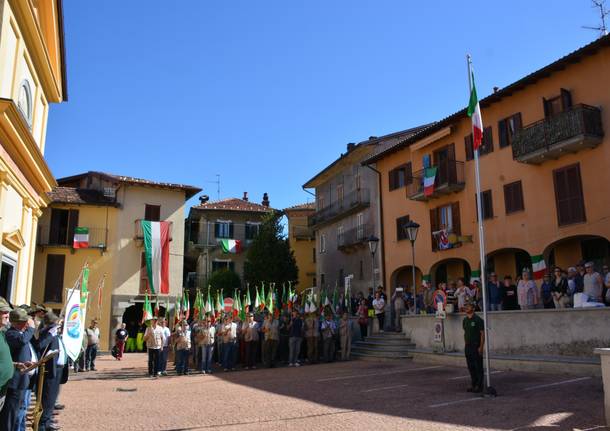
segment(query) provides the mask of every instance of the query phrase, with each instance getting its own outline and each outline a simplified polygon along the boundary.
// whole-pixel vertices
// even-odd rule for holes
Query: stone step
[[[358,341],[353,344],[354,346],[358,346],[372,348],[381,348],[379,349],[388,348],[398,348],[415,349],[416,345],[413,343],[404,342],[400,343],[387,343],[379,341]]]
[[[388,339],[373,337],[367,337],[363,340],[357,342],[364,342],[373,343],[384,344],[399,345],[410,344],[411,340],[410,339],[405,337],[406,338],[398,339],[399,338],[393,339]]]
[[[352,351],[356,351],[364,353],[377,353],[375,352],[384,353],[402,353],[406,354],[410,352],[410,349],[407,347],[396,347],[392,346],[392,347],[388,346],[384,347],[374,347],[366,346],[356,345],[352,347]]]
[[[367,359],[372,360],[381,360],[385,359],[390,360],[410,360],[413,358],[410,356],[402,353],[390,354],[382,352],[372,353],[363,353],[352,351],[351,356],[356,359],[367,360]]]

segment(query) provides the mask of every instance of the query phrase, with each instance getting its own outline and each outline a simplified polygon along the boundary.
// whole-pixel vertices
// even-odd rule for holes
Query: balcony
[[[67,227],[63,226],[51,228],[49,225],[39,225],[37,232],[37,245],[43,247],[73,248],[74,233],[69,231]],[[107,247],[107,237],[108,229],[104,228],[88,227],[89,236],[88,237],[88,247],[78,247],[81,248],[98,249],[105,250]],[[88,226],[79,226],[83,228]]]
[[[246,239],[244,235],[236,235],[232,238],[216,238],[212,236],[206,238],[205,236],[199,237],[193,235],[189,238],[187,238],[187,249],[189,253],[200,253],[205,250],[211,251],[221,248],[221,241],[224,239],[241,240],[241,251],[242,253],[249,248],[254,240],[254,238],[250,238]]]
[[[412,200],[422,201],[426,201],[437,198],[441,196],[463,190],[465,186],[464,173],[464,162],[460,161],[444,160],[437,165],[437,170],[433,192],[427,196],[424,193],[424,169],[417,171],[413,174],[412,181],[406,186],[407,197]]]
[[[513,159],[523,163],[540,164],[548,160],[556,159],[567,153],[573,153],[586,148],[593,148],[600,144],[604,135],[602,125],[601,112],[599,108],[582,104],[573,106],[568,110],[528,125],[515,133],[512,141]]]
[[[315,235],[314,231],[311,227],[307,226],[291,226],[291,232],[290,236],[296,240],[315,240]]]
[[[134,239],[140,243],[142,243],[144,239],[144,235],[142,230],[141,221],[144,219],[136,219],[134,223],[135,234],[134,235]],[[173,222],[169,221],[169,240],[172,241],[173,237]]]
[[[339,200],[317,211],[311,216],[309,218],[309,226],[317,226],[331,222],[370,206],[370,193],[369,189],[360,189],[349,193]]]
[[[368,224],[364,224],[348,230],[342,233],[337,235],[337,249],[344,252],[349,253],[367,246],[369,237],[373,234],[374,230],[372,225]]]

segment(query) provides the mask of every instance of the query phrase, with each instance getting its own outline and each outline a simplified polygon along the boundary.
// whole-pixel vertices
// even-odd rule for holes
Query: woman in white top
[[[377,292],[373,301],[373,307],[375,312],[375,316],[377,317],[379,325],[379,332],[383,333],[384,324],[385,320],[385,301],[382,297],[380,292]]]
[[[455,291],[454,295],[457,299],[458,310],[459,312],[463,312],[465,311],[465,307],[466,299],[468,293],[463,278],[459,278],[457,281],[457,288]]]

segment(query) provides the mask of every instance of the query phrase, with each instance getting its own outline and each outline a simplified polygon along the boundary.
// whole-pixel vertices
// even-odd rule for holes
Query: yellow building
[[[32,300],[57,309],[61,308],[68,288],[72,287],[78,279],[82,267],[87,262],[90,268],[88,318],[99,318],[102,336],[101,348],[106,349],[111,345],[115,328],[123,321],[128,324],[139,324],[142,316],[143,295],[147,288],[147,277],[140,220],[167,221],[171,223],[170,259],[169,263],[170,293],[159,297],[160,308],[163,313],[168,300],[173,306],[175,297],[182,295],[183,281],[184,220],[185,201],[201,190],[197,188],[179,184],[171,184],[96,172],[89,172],[58,180],[59,186],[49,193],[51,204],[44,210],[39,222],[32,296]],[[73,244],[76,227],[88,228],[88,247],[74,249]],[[99,291],[100,282],[105,274],[104,287]]]
[[[64,48],[61,1],[51,0],[28,1],[16,0],[0,0],[0,232],[1,236],[0,253],[0,294],[14,304],[29,303],[30,299],[37,224],[42,210],[49,202],[47,194],[56,183],[43,157],[49,104],[61,102],[67,99],[64,57],[63,52]]]
[[[284,211],[288,219],[288,230],[290,247],[294,254],[299,271],[298,276],[298,280],[297,291],[316,286],[316,247],[315,234],[312,227],[308,226],[308,217],[312,215],[315,211],[315,203],[306,203],[285,209]]]

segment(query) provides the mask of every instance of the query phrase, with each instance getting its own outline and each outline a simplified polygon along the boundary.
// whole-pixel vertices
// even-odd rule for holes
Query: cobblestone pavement
[[[476,397],[464,391],[468,381],[466,369],[401,361],[356,361],[289,368],[262,369],[205,375],[173,376],[151,379],[146,376],[146,358],[144,354],[128,354],[121,363],[106,355],[97,360],[98,371],[74,375],[62,389],[59,400],[67,406],[56,417],[63,430],[153,430],[174,431],[212,429],[235,430],[465,430],[531,430],[603,430],[603,390],[600,378],[577,378],[571,376],[516,372],[493,372],[493,384],[501,396],[494,399]]]

